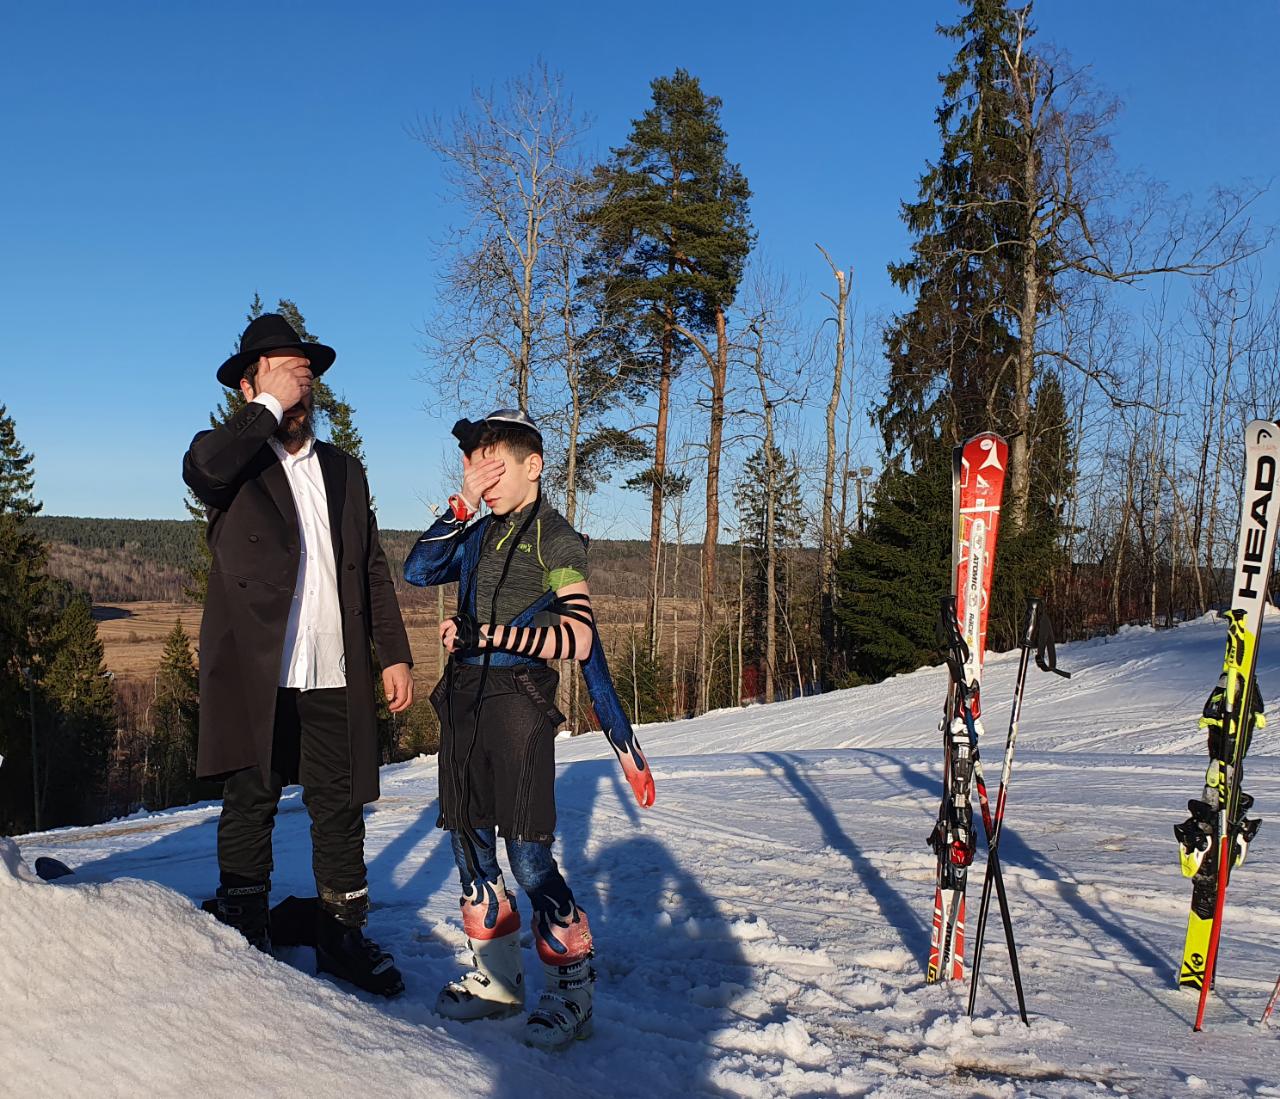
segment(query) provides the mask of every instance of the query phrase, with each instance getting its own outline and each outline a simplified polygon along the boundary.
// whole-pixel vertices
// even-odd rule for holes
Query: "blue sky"
[[[37,458],[38,490],[49,514],[181,518],[180,456],[221,394],[212,372],[230,350],[253,292],[296,299],[314,331],[340,353],[329,380],[356,405],[383,526],[419,527],[428,501],[453,490],[441,476],[442,436],[457,415],[484,412],[486,396],[465,410],[448,407],[423,383],[419,330],[432,308],[435,241],[452,218],[431,154],[409,134],[416,120],[464,106],[473,85],[499,84],[540,57],[563,74],[579,108],[595,118],[589,141],[601,153],[625,139],[630,119],[645,110],[651,78],[686,66],[722,99],[731,152],[750,179],[760,252],[815,298],[829,277],[814,240],[854,266],[859,310],[870,315],[897,305],[884,265],[904,255],[907,239],[896,213],[935,148],[936,77],[953,50],[932,28],[960,10],[953,3],[658,3],[618,6],[573,2],[551,4],[30,3],[8,7],[0,43],[0,332],[0,395]],[[1273,81],[1280,16],[1276,3],[1112,3],[1059,0],[1036,11],[1041,38],[1065,48],[1127,105],[1115,132],[1122,165],[1166,179],[1178,192],[1275,176],[1280,159]],[[600,533],[635,533],[643,510],[618,497],[599,513]],[[1260,204],[1264,220],[1280,224],[1280,192]]]

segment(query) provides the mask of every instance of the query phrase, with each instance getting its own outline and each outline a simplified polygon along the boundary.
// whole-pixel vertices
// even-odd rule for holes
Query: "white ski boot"
[[[468,891],[461,900],[463,922],[472,956],[474,969],[446,985],[439,994],[435,1006],[436,1013],[452,1020],[469,1021],[484,1018],[502,1018],[521,1012],[525,1003],[519,915],[514,904],[515,897],[507,892],[500,876],[495,883],[482,882]]]
[[[545,977],[545,987],[535,1008],[526,1020],[524,1037],[527,1044],[548,1051],[562,1050],[575,1041],[589,1037],[593,1030],[593,996],[596,973],[591,963],[594,956],[590,931],[585,914],[576,908],[567,921],[555,920],[555,940],[564,947],[564,953],[558,953],[546,943],[543,936],[549,929],[544,925],[538,929],[537,946]]]
[[[525,1040],[529,1045],[548,1051],[562,1050],[575,1041],[588,1038],[593,1030],[593,989],[595,974],[588,957],[564,966],[544,966],[546,987],[540,996],[537,1007],[530,1013],[525,1026]]]

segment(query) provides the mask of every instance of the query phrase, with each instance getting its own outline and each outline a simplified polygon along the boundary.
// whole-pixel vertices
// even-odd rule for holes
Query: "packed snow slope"
[[[1218,978],[1204,1034],[1191,1033],[1196,998],[1173,987],[1189,899],[1171,831],[1202,784],[1206,756],[1195,719],[1220,666],[1225,627],[1211,618],[1168,631],[1135,630],[1060,650],[1071,682],[1032,672],[1001,850],[1033,1025],[1018,1022],[1003,939],[993,911],[976,1019],[965,1016],[966,987],[924,985],[934,864],[925,843],[939,800],[941,750],[935,729],[945,677],[939,668],[824,697],[732,711],[642,730],[659,789],[655,808],[639,810],[600,736],[560,739],[560,859],[594,925],[598,971],[596,1036],[556,1057],[520,1045],[520,1021],[448,1024],[430,1013],[438,987],[455,972],[464,950],[452,864],[436,823],[437,764],[430,758],[383,770],[383,798],[367,812],[373,935],[396,954],[409,991],[388,1004],[313,976],[310,950],[267,959],[195,907],[215,886],[216,803],[20,838],[0,849],[0,1092],[17,1095],[542,1096],[871,1096],[1280,1095],[1280,1028],[1256,1023],[1280,966],[1280,715],[1254,739],[1246,784],[1266,821],[1248,861],[1232,878]],[[276,829],[274,896],[311,895],[308,822],[296,788],[284,798]],[[985,753],[993,782],[1003,742],[1016,659],[1005,654],[988,662]],[[1280,697],[1280,630],[1269,620],[1261,644],[1261,688]],[[26,867],[42,854],[65,860],[76,872],[59,883],[35,882]],[[981,853],[971,875],[971,935],[984,864]]]

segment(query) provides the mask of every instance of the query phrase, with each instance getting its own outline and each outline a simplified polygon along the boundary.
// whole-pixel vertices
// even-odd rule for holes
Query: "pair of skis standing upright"
[[[976,847],[970,793],[976,783],[988,851],[968,1007],[973,1015],[992,884],[998,897],[1021,1019],[1028,1022],[998,848],[1031,650],[1040,669],[1057,672],[1051,631],[1037,599],[1028,599],[1015,691],[996,805],[992,813],[979,755],[982,671],[989,600],[1008,448],[1003,438],[989,432],[970,439],[953,453],[953,592],[942,601],[938,634],[951,674],[943,720],[944,756],[943,792],[938,820],[929,841],[938,857],[928,982],[964,978],[965,886]],[[1258,643],[1280,521],[1280,424],[1256,419],[1246,427],[1242,512],[1223,672],[1205,707],[1200,724],[1207,731],[1210,760],[1202,798],[1189,801],[1190,818],[1175,828],[1184,875],[1194,880],[1179,985],[1200,992],[1194,1029],[1201,1030],[1216,971],[1225,896],[1232,868],[1240,866],[1261,822],[1246,817],[1254,799],[1243,791],[1243,762],[1254,731],[1266,724],[1256,678]],[[1261,1017],[1265,1023],[1280,999],[1280,978]]]
[[[991,586],[1008,452],[1008,441],[993,433],[983,433],[953,450],[952,489],[953,513],[952,593],[941,601],[937,636],[951,674],[941,727],[944,743],[943,790],[938,820],[928,842],[937,855],[934,914],[927,977],[928,982],[964,978],[965,902],[968,872],[977,846],[972,817],[972,789],[976,786],[988,853],[981,903],[968,1010],[974,1012],[983,941],[993,886],[998,900],[1022,1021],[1028,1022],[1009,909],[999,858],[999,843],[1024,692],[1033,649],[1039,668],[1068,676],[1057,669],[1051,629],[1038,598],[1027,599],[1019,665],[996,803],[992,809],[979,752],[981,733],[981,681]]]
[[[1246,460],[1242,490],[1242,512],[1230,610],[1226,612],[1228,635],[1222,675],[1207,701],[1200,724],[1208,734],[1209,761],[1202,797],[1188,802],[1190,817],[1173,829],[1179,844],[1183,875],[1193,880],[1191,904],[1178,985],[1199,992],[1195,1030],[1202,1030],[1207,1002],[1216,974],[1225,897],[1232,870],[1241,865],[1261,822],[1246,817],[1254,799],[1243,790],[1243,762],[1254,732],[1265,725],[1264,709],[1256,678],[1258,646],[1280,520],[1280,426],[1271,421],[1256,420],[1247,425],[1245,437]],[[1280,994],[1279,980],[1261,1019],[1266,1022]]]

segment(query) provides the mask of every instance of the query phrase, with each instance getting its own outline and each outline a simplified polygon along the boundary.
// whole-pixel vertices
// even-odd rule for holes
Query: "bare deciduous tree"
[[[836,331],[831,394],[826,411],[826,450],[821,509],[821,542],[819,554],[819,585],[821,605],[821,629],[824,657],[828,661],[835,650],[834,613],[834,581],[836,560],[839,550],[833,513],[837,456],[836,423],[842,394],[849,320],[849,297],[851,289],[851,271],[840,270],[823,247],[816,245],[830,266],[836,282],[836,295],[822,295],[833,306]]]
[[[1018,328],[1012,407],[1015,431],[1010,458],[1009,522],[1016,531],[1026,525],[1030,495],[1030,470],[1036,437],[1033,430],[1031,398],[1040,359],[1049,357],[1084,369],[1061,344],[1041,335],[1041,323],[1068,308],[1092,284],[1132,285],[1150,277],[1173,274],[1203,276],[1233,265],[1257,250],[1248,213],[1260,191],[1216,191],[1207,209],[1197,210],[1187,201],[1171,199],[1164,187],[1150,182],[1137,185],[1129,210],[1117,212],[1116,195],[1127,187],[1115,168],[1109,133],[1119,109],[1118,103],[1099,94],[1083,68],[1072,67],[1064,57],[1029,49],[1028,9],[1022,9],[1015,45],[1003,55],[1013,109],[1014,169],[1021,175],[1007,180],[1007,195],[994,196],[990,201],[1015,205],[1021,237],[1007,243],[1017,257],[1009,267],[1018,276],[1009,304]]]
[[[436,357],[432,378],[459,387],[494,383],[509,391],[520,409],[529,409],[531,379],[546,353],[557,318],[548,291],[554,279],[554,258],[548,254],[549,237],[569,224],[563,209],[574,201],[577,172],[575,147],[587,123],[575,114],[571,98],[564,91],[562,79],[540,62],[529,74],[509,81],[500,95],[475,89],[469,110],[460,111],[447,126],[441,119],[419,125],[416,134],[442,161],[444,179],[463,216],[440,246],[446,260],[439,293],[440,309],[426,329],[429,353]]]

